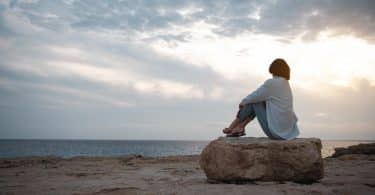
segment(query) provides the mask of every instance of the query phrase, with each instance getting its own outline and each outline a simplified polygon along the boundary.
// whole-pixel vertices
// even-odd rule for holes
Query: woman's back
[[[295,114],[293,108],[293,98],[291,89],[288,81],[282,77],[274,76],[273,78],[266,81],[267,88],[268,92],[267,91],[268,96],[266,99],[267,121],[268,121],[269,127],[274,133],[283,138],[288,139],[296,137],[299,133],[296,123],[298,119]]]

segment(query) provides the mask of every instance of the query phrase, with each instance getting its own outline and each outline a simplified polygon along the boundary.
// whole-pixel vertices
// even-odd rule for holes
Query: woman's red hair
[[[278,58],[277,58],[270,64],[269,71],[272,74],[276,76],[284,77],[286,80],[290,80],[290,70],[289,66],[284,59]]]

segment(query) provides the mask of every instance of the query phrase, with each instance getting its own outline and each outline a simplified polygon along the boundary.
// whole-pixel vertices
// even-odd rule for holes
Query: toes
[[[225,128],[224,130],[223,128],[223,133],[227,133],[226,134],[231,132],[231,129],[229,128]]]

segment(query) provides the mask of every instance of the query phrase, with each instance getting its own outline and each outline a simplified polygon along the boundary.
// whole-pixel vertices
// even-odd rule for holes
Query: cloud
[[[197,0],[191,1],[73,1],[27,1],[11,2],[9,6],[12,11],[21,14],[33,24],[56,31],[60,31],[69,27],[76,30],[97,31],[115,30],[122,31],[122,36],[134,39],[140,33],[147,34],[168,41],[175,40],[184,42],[190,33],[181,31],[178,35],[166,33],[177,27],[188,26],[201,21],[216,26],[212,31],[220,35],[231,36],[246,32],[267,34],[292,39],[302,35],[305,40],[315,39],[322,32],[329,32],[334,35],[343,34],[351,34],[370,41],[374,40],[375,23],[373,25],[375,3],[370,0],[362,0],[356,1],[344,0],[325,1],[321,0],[305,2],[300,2],[292,0],[278,1],[271,0],[267,1],[203,1]]]
[[[217,39],[232,38],[244,33],[275,36],[287,42],[303,34],[305,40],[313,40],[319,33],[329,30],[336,34],[349,33],[370,41],[374,38],[373,16],[373,1],[311,1],[302,3],[297,1],[99,1],[88,0],[75,1],[19,0],[21,1],[0,1],[0,138],[109,138],[197,139],[210,139],[221,134],[220,130],[235,116],[238,101],[260,83],[264,77],[246,74],[240,75],[234,79],[228,79],[212,68],[194,63],[195,59],[185,60],[162,53],[154,47],[160,41],[172,47],[180,42],[191,43],[198,29],[209,41],[214,35]],[[374,86],[365,78],[352,88],[328,86],[331,96],[321,96],[319,92],[296,88],[295,93],[297,114],[300,118],[303,135],[312,136],[343,134],[342,137],[360,138],[375,136],[371,131],[374,93]],[[249,128],[249,135],[259,136],[263,135],[256,123],[252,123]],[[253,50],[248,49],[237,52],[244,56]],[[350,129],[361,129],[361,133],[351,133]],[[202,58],[209,52],[202,49]],[[317,129],[330,132],[313,132]]]
[[[224,82],[217,73],[208,68],[199,68],[178,60],[161,56],[150,48],[146,43],[136,43],[135,41],[121,40],[111,34],[91,31],[89,32],[72,29],[68,26],[62,31],[70,33],[62,34],[57,33],[54,28],[34,21],[44,20],[50,13],[45,13],[36,5],[44,2],[13,3],[13,8],[6,11],[15,20],[3,17],[9,31],[14,33],[11,38],[7,40],[8,43],[1,48],[3,59],[1,63],[3,69],[9,71],[21,71],[47,78],[45,80],[50,81],[54,78],[75,77],[95,83],[100,83],[112,86],[119,86],[126,90],[131,89],[139,94],[158,95],[165,97],[186,98],[197,98],[210,97],[209,90],[214,85]],[[27,24],[30,28],[23,29],[23,24]],[[47,2],[43,7],[52,6]],[[40,31],[31,30],[40,28],[44,29]],[[18,25],[19,21],[28,21]],[[52,20],[63,18],[58,16]],[[31,12],[35,17],[29,17]],[[57,23],[64,23],[63,20]],[[22,32],[21,35],[15,32]]]
[[[324,134],[327,139],[345,139],[347,135],[352,134],[354,139],[374,139],[375,134],[373,132],[375,125],[373,118],[375,107],[373,100],[375,97],[375,86],[370,84],[369,80],[362,78],[352,80],[352,86],[343,86],[331,85],[323,82],[319,88],[315,89],[306,89],[296,88],[294,92],[295,107],[299,118],[299,123],[305,136],[311,136],[320,134]]]
[[[374,33],[375,25],[371,24],[369,21],[373,20],[375,15],[372,11],[375,7],[375,3],[372,1],[363,0],[359,1],[311,1],[307,2],[285,1],[280,1],[276,4],[263,8],[261,16],[264,21],[260,25],[260,29],[264,32],[270,31],[276,33],[291,33],[291,35],[296,35],[299,33],[304,32],[304,39],[313,39],[321,33],[319,32],[330,31],[335,35],[346,34],[353,34],[358,37],[372,41],[374,40]]]

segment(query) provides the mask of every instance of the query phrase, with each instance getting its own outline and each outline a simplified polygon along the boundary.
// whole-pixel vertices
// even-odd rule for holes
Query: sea
[[[191,155],[200,154],[203,149],[210,141],[167,140],[38,140],[32,139],[34,140],[0,140],[0,158],[7,158],[33,156],[55,156],[64,158],[68,158],[78,156],[115,156],[132,155],[134,154],[149,157],[155,157],[175,155]],[[336,147],[346,147],[362,143],[371,143],[375,142],[374,140],[370,141],[366,140],[322,140],[322,156],[327,157],[333,154]]]

